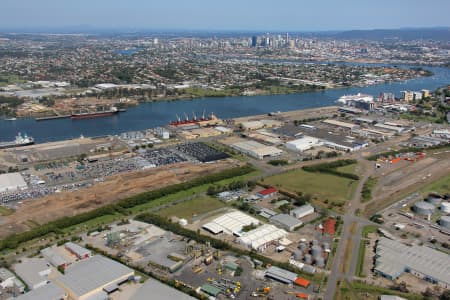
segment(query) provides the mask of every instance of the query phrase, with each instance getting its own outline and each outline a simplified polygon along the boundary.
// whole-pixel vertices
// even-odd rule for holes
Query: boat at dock
[[[12,148],[17,147],[26,146],[34,144],[34,139],[26,134],[22,135],[19,133],[14,141],[0,142],[0,149]]]
[[[110,109],[93,111],[81,111],[76,113],[72,113],[71,118],[72,119],[81,119],[94,118],[110,116],[111,116],[120,112],[119,111],[116,107],[111,107]]]

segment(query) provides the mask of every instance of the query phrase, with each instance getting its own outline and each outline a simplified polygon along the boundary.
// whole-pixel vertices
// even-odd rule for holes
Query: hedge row
[[[346,159],[342,160],[338,160],[333,162],[316,164],[317,165],[306,166],[302,167],[303,170],[309,172],[327,173],[330,174],[355,180],[359,180],[359,176],[355,174],[342,172],[335,170],[339,167],[341,167],[357,163],[357,161],[352,159]]]
[[[30,240],[44,236],[50,233],[61,233],[62,229],[83,223],[92,219],[107,215],[112,215],[116,213],[126,214],[126,210],[138,205],[152,201],[164,196],[205,184],[212,183],[226,179],[247,174],[255,170],[249,164],[244,166],[225,170],[217,173],[194,179],[190,181],[162,188],[158,190],[147,192],[121,200],[117,204],[107,205],[97,209],[71,217],[65,217],[48,223],[24,232],[11,235],[0,241],[0,250],[10,249],[14,249],[22,243]]]

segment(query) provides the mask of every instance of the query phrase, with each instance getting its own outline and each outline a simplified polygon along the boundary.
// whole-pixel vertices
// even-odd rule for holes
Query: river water
[[[176,114],[182,116],[186,112],[191,119],[193,111],[199,116],[205,109],[208,114],[213,112],[219,117],[224,119],[259,114],[265,114],[269,112],[294,110],[334,105],[336,100],[340,97],[347,94],[365,93],[376,96],[383,92],[391,92],[397,95],[403,90],[415,90],[428,89],[432,91],[439,87],[450,84],[450,68],[426,67],[435,74],[430,77],[424,77],[404,82],[389,83],[364,87],[354,87],[296,94],[246,97],[247,96],[212,98],[202,98],[190,100],[151,102],[142,104],[136,107],[130,108],[126,112],[110,117],[80,120],[62,119],[37,122],[33,119],[19,119],[15,121],[0,120],[0,141],[12,141],[18,132],[25,133],[35,138],[36,143],[76,138],[81,135],[88,136],[96,136],[117,134],[128,131],[141,130],[168,124],[172,120],[176,119]]]

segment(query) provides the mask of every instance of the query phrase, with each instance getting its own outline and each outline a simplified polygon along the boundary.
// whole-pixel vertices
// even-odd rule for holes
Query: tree
[[[445,290],[441,295],[439,299],[442,300],[450,300],[450,290]]]

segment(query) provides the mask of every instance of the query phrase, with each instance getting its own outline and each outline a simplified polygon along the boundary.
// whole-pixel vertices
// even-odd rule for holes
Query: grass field
[[[306,172],[300,169],[269,177],[264,179],[264,184],[268,184],[294,193],[299,192],[308,193],[314,196],[313,203],[325,207],[333,206],[337,211],[342,211],[342,205],[350,199],[357,185],[357,181],[333,175],[321,173],[316,173]]]
[[[211,184],[206,184],[196,187],[183,191],[160,198],[154,200],[144,204],[140,205],[134,207],[129,209],[129,212],[133,214],[144,212],[147,210],[179,200],[196,195],[196,194],[205,193]],[[260,175],[262,173],[259,171],[255,171],[248,174],[227,179],[213,183],[216,185],[226,185],[232,182],[241,180],[246,181],[253,177]]]
[[[87,222],[82,223],[69,227],[63,229],[62,232],[67,233],[72,233],[75,231],[82,231],[87,230],[94,229],[100,226],[109,224],[116,220],[120,219],[121,218],[127,218],[119,213],[112,215],[106,215],[86,221]]]
[[[13,213],[13,210],[10,209],[0,205],[0,215],[3,216],[7,216]]]
[[[354,174],[355,173],[356,165],[357,164],[351,164],[349,165],[348,165],[341,167],[336,168],[337,171],[346,173],[350,173]]]
[[[160,215],[168,217],[175,216],[179,218],[184,218],[188,220],[188,221],[192,221],[192,217],[195,215],[201,215],[206,213],[226,206],[223,202],[215,198],[208,196],[204,196],[186,201],[180,203],[161,210],[157,212]]]
[[[449,193],[450,191],[450,175],[444,177],[437,181],[422,189],[422,193],[426,194],[427,193],[431,192],[444,193]]]
[[[337,300],[358,300],[362,299],[369,300],[378,300],[381,295],[396,295],[403,298],[411,300],[420,300],[425,299],[421,295],[410,293],[403,293],[385,288],[377,286],[370,285],[359,281],[354,281],[351,283],[342,280],[338,286],[337,292],[334,299]]]

